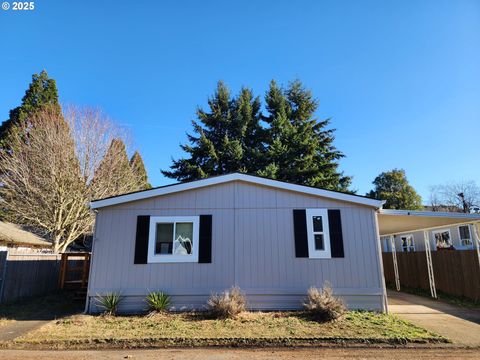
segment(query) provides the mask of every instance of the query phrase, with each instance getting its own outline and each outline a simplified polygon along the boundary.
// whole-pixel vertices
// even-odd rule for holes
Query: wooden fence
[[[8,254],[8,258],[3,255],[4,261],[4,266],[0,270],[0,276],[2,283],[0,294],[0,303],[14,301],[21,298],[34,296],[43,295],[56,290],[57,288],[60,266],[60,255],[52,254]],[[1,253],[6,254],[6,252]]]
[[[432,251],[431,253],[436,289],[448,294],[480,301],[480,269],[478,257],[475,250],[446,250],[444,251]],[[420,252],[396,252],[399,273],[400,285],[412,288],[422,289],[430,291],[426,258],[426,252],[418,251]],[[392,252],[383,253],[383,259],[385,279],[387,284],[395,284],[395,279]]]
[[[44,254],[40,253],[24,254],[20,254],[13,252],[0,251],[0,303],[9,302],[28,297],[45,295],[58,289],[61,265],[62,254]],[[79,259],[78,256],[70,256],[67,261],[70,268],[88,268],[88,264],[85,265],[84,256]],[[70,273],[63,279],[72,282],[78,282],[77,278],[80,274],[80,283],[85,283],[85,279],[82,279],[82,273]]]

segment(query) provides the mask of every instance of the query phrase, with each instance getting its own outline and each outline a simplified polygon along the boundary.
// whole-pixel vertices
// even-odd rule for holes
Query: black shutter
[[[306,209],[297,209],[293,210],[294,227],[295,249],[295,256],[301,258],[309,258],[308,247],[307,224],[306,221]]]
[[[136,238],[135,247],[134,264],[147,264],[148,250],[148,244],[150,221],[150,216],[138,216],[137,219]]]
[[[212,263],[212,215],[200,215],[199,234],[199,260],[198,258],[199,263]]]
[[[344,249],[343,242],[342,227],[340,210],[328,210],[328,216],[330,237],[331,253],[332,258],[344,258]]]

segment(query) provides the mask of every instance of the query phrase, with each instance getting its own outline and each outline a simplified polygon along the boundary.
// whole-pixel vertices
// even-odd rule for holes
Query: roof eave
[[[185,183],[181,183],[167,187],[154,189],[146,191],[122,195],[115,197],[91,202],[89,207],[96,209],[150,198],[209,186],[236,181],[240,181],[302,193],[306,194],[334,199],[372,207],[379,210],[383,205],[384,201],[378,200],[342,193],[300,185],[288,183],[276,180],[262,178],[244,174],[236,173],[226,175],[204,179],[192,182]]]

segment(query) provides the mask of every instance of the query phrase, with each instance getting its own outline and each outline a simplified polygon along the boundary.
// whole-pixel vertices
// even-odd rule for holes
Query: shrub
[[[156,292],[151,292],[147,295],[146,300],[150,310],[156,312],[163,312],[167,310],[171,303],[171,299],[170,296],[160,291],[154,291]]]
[[[240,313],[244,311],[246,307],[246,299],[244,294],[239,287],[235,286],[228,290],[225,291],[220,294],[212,294],[207,303],[207,308],[211,316],[217,318],[234,318]]]
[[[97,295],[97,303],[100,307],[104,309],[104,314],[106,315],[110,315],[114,316],[116,313],[119,305],[123,298],[120,294],[115,292],[110,292],[112,293],[107,293],[103,295]]]
[[[346,309],[342,300],[334,296],[330,284],[325,284],[321,290],[315,287],[311,287],[308,291],[307,298],[303,305],[305,310],[317,321],[330,321],[338,318],[345,313]]]

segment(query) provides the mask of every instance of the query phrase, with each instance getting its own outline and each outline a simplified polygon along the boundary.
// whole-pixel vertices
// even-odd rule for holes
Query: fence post
[[[3,264],[0,268],[0,303],[2,303],[4,285],[5,283],[7,266],[8,254],[8,250],[4,252],[2,250],[0,253],[0,264]],[[3,260],[2,262],[2,258],[3,256]]]
[[[433,264],[432,262],[430,244],[428,231],[424,231],[424,239],[426,255],[427,266],[431,296],[436,299],[437,297],[433,268]]]
[[[400,291],[400,281],[399,276],[397,259],[396,254],[396,250],[394,236],[392,235],[390,236],[390,240],[392,251],[393,262],[395,278],[396,290],[399,291]]]

